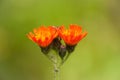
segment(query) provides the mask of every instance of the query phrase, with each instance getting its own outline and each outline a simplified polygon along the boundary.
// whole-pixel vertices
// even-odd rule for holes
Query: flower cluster
[[[66,57],[66,52],[68,52],[68,54],[74,51],[75,46],[77,45],[79,41],[83,39],[87,34],[87,32],[82,32],[82,30],[81,26],[75,25],[71,25],[70,24],[69,29],[65,29],[65,27],[63,26],[58,27],[50,26],[48,27],[42,26],[38,28],[33,30],[33,34],[32,32],[30,32],[27,34],[28,38],[37,44],[38,44],[41,49],[41,50],[44,54],[48,54],[50,50],[51,49],[56,50],[59,55],[61,59],[64,59],[65,55]],[[63,43],[62,44],[62,39],[65,42]]]

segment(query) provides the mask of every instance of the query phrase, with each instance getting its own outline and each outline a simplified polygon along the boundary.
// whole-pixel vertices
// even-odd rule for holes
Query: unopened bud
[[[63,45],[61,45],[59,51],[59,55],[61,58],[62,60],[66,55],[66,47]]]

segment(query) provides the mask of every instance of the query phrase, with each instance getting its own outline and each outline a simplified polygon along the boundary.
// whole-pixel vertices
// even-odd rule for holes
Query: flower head
[[[28,38],[39,45],[41,47],[46,47],[50,45],[54,38],[56,38],[58,35],[57,29],[53,26],[45,27],[46,26],[42,26],[38,28],[33,30],[33,33],[31,32],[30,31],[28,35],[27,33]]]
[[[33,32],[29,32],[27,35],[28,38],[34,42],[39,45],[40,48],[42,53],[46,55],[52,62],[56,64],[56,66],[60,67],[68,58],[70,56],[70,52],[71,53],[74,51],[77,44],[77,43],[87,35],[87,32],[82,32],[82,30],[81,26],[75,25],[71,25],[70,24],[69,29],[65,29],[65,27],[63,26],[57,27],[59,28],[52,26],[47,27],[43,26],[40,26],[40,27],[33,30]],[[64,41],[66,45],[63,44],[61,40],[65,40]],[[59,61],[60,59],[55,55],[59,55],[59,56],[61,59],[61,61]],[[56,60],[57,58],[58,62],[57,64],[54,60]],[[51,54],[51,50],[54,50],[53,54],[52,52]],[[57,54],[54,54],[54,52],[57,52]]]
[[[67,45],[74,46],[75,45],[82,39],[87,35],[87,32],[83,32],[82,34],[82,30],[81,26],[75,25],[70,25],[69,29],[67,30],[63,27],[65,26],[61,26],[59,29],[59,35],[64,41]]]

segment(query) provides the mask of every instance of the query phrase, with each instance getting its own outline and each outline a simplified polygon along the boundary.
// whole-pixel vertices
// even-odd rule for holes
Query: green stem
[[[54,80],[59,80],[59,74],[60,70],[58,66],[57,68],[57,64],[54,64]]]
[[[59,63],[58,59],[59,60],[57,55],[55,55],[52,57],[52,61],[55,63],[53,63],[54,69],[54,80],[59,80],[59,74],[60,68]]]
[[[50,54],[52,55],[46,55],[48,58],[52,63],[54,67],[54,80],[59,80],[60,69],[60,65],[59,60],[57,55],[56,55]]]

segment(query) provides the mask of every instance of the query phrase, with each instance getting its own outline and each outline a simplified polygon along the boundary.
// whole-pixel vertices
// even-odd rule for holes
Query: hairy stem
[[[54,64],[54,80],[59,80],[59,74],[60,70],[58,66],[57,68],[57,64]]]

